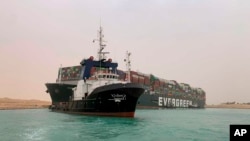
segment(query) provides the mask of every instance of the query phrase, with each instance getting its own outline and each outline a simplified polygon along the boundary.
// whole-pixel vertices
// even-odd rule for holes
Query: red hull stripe
[[[63,111],[59,111],[55,110],[55,112],[59,112],[73,114],[84,115],[99,116],[104,116],[119,117],[134,117],[134,112],[116,112],[110,113],[106,112],[108,113],[96,112],[79,112]]]

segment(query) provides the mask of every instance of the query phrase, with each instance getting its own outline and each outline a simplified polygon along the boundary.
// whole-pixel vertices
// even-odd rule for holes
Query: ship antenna
[[[131,63],[130,59],[131,53],[127,51],[126,54],[126,59],[123,60],[126,62],[127,74],[127,81],[130,82],[130,73],[131,67]]]
[[[59,75],[59,83],[61,83],[62,70],[62,64],[60,64]]]
[[[105,54],[108,54],[110,52],[103,52],[103,51],[106,46],[107,45],[103,43],[107,41],[105,41],[103,40],[104,36],[103,34],[103,30],[100,24],[100,28],[98,32],[98,39],[94,39],[93,42],[98,41],[99,43],[99,47],[97,55],[98,55],[98,58],[101,62],[101,60],[105,60],[106,58]]]

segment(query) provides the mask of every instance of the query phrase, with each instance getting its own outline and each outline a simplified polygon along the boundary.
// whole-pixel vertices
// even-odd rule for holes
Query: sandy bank
[[[24,100],[16,99],[4,98],[0,98],[0,110],[17,109],[27,109],[44,108],[48,108],[49,105],[51,105],[51,102],[47,101],[33,100]]]
[[[220,104],[218,105],[206,105],[206,108],[222,108],[237,109],[250,109],[250,104]]]
[[[17,109],[29,109],[44,108],[48,108],[51,103],[50,101],[32,100],[26,100],[16,99],[4,98],[0,98],[0,110]],[[250,104],[219,104],[217,105],[206,105],[206,108],[220,108],[237,109],[250,109]]]

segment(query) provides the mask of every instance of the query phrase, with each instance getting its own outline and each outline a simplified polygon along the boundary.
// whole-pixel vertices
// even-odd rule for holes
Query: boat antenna
[[[126,54],[126,59],[123,60],[126,62],[127,74],[127,81],[130,82],[130,73],[131,67],[131,63],[130,59],[131,53],[127,51]]]
[[[59,75],[59,81],[57,82],[61,83],[62,70],[62,64],[60,64]]]
[[[106,58],[105,54],[107,54],[110,52],[103,52],[103,51],[106,46],[107,45],[103,43],[106,42],[103,38],[104,38],[102,26],[100,24],[100,28],[98,32],[98,39],[94,39],[93,42],[93,44],[96,40],[97,41],[99,42],[99,46],[98,53],[97,53],[99,61],[107,59]]]

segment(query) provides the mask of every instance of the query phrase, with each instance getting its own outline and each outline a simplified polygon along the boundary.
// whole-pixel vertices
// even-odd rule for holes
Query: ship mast
[[[98,41],[99,43],[99,47],[97,55],[98,55],[98,58],[101,62],[101,60],[105,60],[106,58],[105,54],[108,54],[110,52],[103,52],[103,51],[106,46],[107,45],[103,43],[107,41],[105,41],[103,40],[104,36],[103,34],[103,30],[101,26],[100,27],[100,28],[98,32],[98,39],[94,39],[93,42]]]
[[[127,81],[130,82],[130,76],[131,64],[130,57],[131,53],[127,51],[126,54],[126,59],[123,60],[126,62],[127,74]]]
[[[58,82],[61,83],[62,70],[62,64],[60,64],[59,74],[59,78]]]

